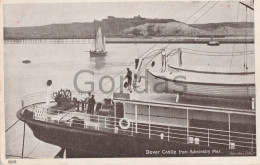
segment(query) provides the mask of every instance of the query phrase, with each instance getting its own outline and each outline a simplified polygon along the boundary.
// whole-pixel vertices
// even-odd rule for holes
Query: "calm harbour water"
[[[101,77],[105,75],[114,76],[124,69],[130,64],[134,62],[134,59],[138,57],[152,47],[155,44],[106,44],[108,55],[104,57],[90,57],[88,52],[91,48],[91,44],[4,44],[4,61],[5,105],[5,128],[8,128],[17,120],[16,113],[21,107],[21,99],[24,95],[32,93],[45,91],[46,87],[46,81],[50,79],[54,82],[52,89],[55,91],[64,88],[75,90],[73,82],[74,76],[78,71],[87,69],[94,71],[94,75],[84,74],[80,75],[78,81],[78,86],[84,90],[88,90],[89,86],[85,86],[84,82],[92,80],[95,82],[95,90],[98,90],[98,83]],[[232,66],[231,71],[238,72],[243,70],[244,60],[244,56],[235,56],[231,61],[231,57],[201,56],[183,53],[183,64],[187,65],[208,66],[217,66],[229,69],[232,60]],[[24,155],[36,158],[53,158],[61,148],[42,142],[35,138],[31,130],[26,125],[25,146]],[[22,151],[23,123],[19,122],[15,126],[6,133],[6,155],[14,155],[20,156]],[[208,46],[205,44],[171,44],[168,48],[187,48],[210,52],[236,52],[241,52],[245,51],[245,44],[223,44],[219,46]],[[247,58],[249,72],[254,70],[254,56],[252,55]],[[254,51],[254,45],[252,44],[246,46],[248,51]],[[162,48],[168,44],[158,44],[154,48]],[[31,64],[23,64],[22,60],[31,60]],[[119,84],[119,76],[114,80],[117,88]],[[170,62],[175,63],[177,62],[176,58],[172,58]],[[109,89],[111,84],[107,84],[106,88]],[[125,76],[126,70],[120,75]],[[12,156],[8,156],[7,158],[12,158]],[[37,147],[33,150],[37,144]]]

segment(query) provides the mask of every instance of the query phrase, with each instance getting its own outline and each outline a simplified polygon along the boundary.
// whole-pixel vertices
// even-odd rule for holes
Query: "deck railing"
[[[46,92],[36,92],[38,93],[34,93],[23,96],[22,100],[21,98],[21,103],[23,107],[35,104],[42,102],[46,102]],[[84,100],[89,95],[86,93],[80,93],[76,91],[71,91],[71,98],[75,97],[76,98],[79,100]],[[104,96],[107,96],[102,93],[95,93],[95,99],[97,102],[101,102],[106,97]],[[54,99],[52,96],[50,101],[54,101]],[[55,93],[53,92],[55,91],[51,92],[49,93]]]
[[[26,107],[22,110],[26,109],[33,112],[33,118],[36,120],[40,120],[44,122],[52,123],[66,126],[74,128],[90,129],[117,134],[122,134],[128,136],[137,136],[143,138],[163,140],[165,141],[199,145],[229,149],[240,150],[252,151],[256,151],[256,136],[255,134],[239,132],[221,130],[204,128],[192,127],[186,127],[175,125],[171,125],[156,123],[150,123],[137,120],[131,120],[127,119],[124,123],[121,118],[110,116],[94,115],[83,112],[68,111],[64,111],[56,109],[42,107],[43,104],[34,104]],[[121,125],[125,123],[125,127]]]

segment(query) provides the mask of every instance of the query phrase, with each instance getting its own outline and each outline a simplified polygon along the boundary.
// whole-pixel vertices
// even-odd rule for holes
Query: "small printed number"
[[[8,160],[8,164],[16,164],[16,160]]]

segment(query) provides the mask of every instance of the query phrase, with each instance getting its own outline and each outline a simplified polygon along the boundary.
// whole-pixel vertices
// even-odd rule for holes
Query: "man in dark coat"
[[[89,99],[88,100],[88,108],[87,112],[93,114],[94,114],[94,110],[95,102],[94,95],[91,95],[93,96]]]
[[[127,70],[127,75],[124,77],[128,79],[128,82],[127,83],[129,91],[131,92],[132,76],[132,73],[130,69],[128,67]]]
[[[128,85],[131,85],[132,81],[132,73],[130,69],[128,67],[127,70],[127,75],[124,77],[128,79]]]

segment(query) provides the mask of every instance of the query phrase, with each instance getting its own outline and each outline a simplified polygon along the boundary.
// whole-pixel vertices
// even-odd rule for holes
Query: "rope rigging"
[[[187,51],[181,51],[184,53],[197,55],[202,56],[233,56],[241,56],[243,55],[242,52],[232,52],[232,54],[231,54],[228,52],[211,52],[195,50],[187,48],[183,48],[181,49],[187,50],[191,50],[197,52],[202,52],[205,54],[199,54]],[[31,155],[37,147],[39,145],[40,141],[38,141],[38,142],[33,149],[28,155],[28,156],[24,157],[24,152],[25,132],[25,121],[24,123],[24,128],[23,141],[22,154],[21,158],[30,158],[29,156]],[[144,70],[155,57],[161,53],[161,50],[154,55],[148,57],[149,61],[144,66],[140,68],[140,73]],[[249,55],[253,54],[253,51],[251,51],[247,52],[247,45],[245,45],[245,49],[244,56],[245,60],[244,62],[244,66],[246,69],[247,71],[247,60],[246,56]],[[194,21],[191,25],[195,24],[196,22],[208,12],[215,6],[220,2],[218,1],[205,11],[201,16]],[[185,22],[195,15],[196,14],[202,9],[210,3],[210,1],[208,1],[201,7],[195,13],[189,17],[183,22]],[[159,44],[157,43],[150,48],[138,57],[138,59],[142,58],[145,55],[157,45]],[[168,53],[167,57],[171,56],[172,57],[168,59],[170,60],[175,54],[176,56],[176,51],[174,54],[173,51],[177,49],[173,49]],[[4,131],[6,132],[8,131],[21,120],[19,119],[7,129]],[[113,77],[113,79],[115,78],[123,72],[125,71],[125,68],[123,69]],[[128,67],[132,66],[135,62],[131,62],[127,67]],[[93,92],[93,94],[98,93],[96,92],[100,91],[100,87],[99,89]],[[122,84],[115,90],[113,91],[115,91],[122,87],[123,84]],[[107,81],[104,86],[106,86],[111,81]],[[111,96],[113,92],[111,92],[107,97],[107,98]],[[179,26],[175,29],[177,29],[184,24],[179,24]],[[168,46],[172,44],[168,44],[165,48],[170,47]],[[174,39],[176,40],[181,36],[179,36]],[[247,40],[246,35],[245,37],[245,43]],[[196,90],[196,88],[192,88],[192,90]],[[217,54],[212,54],[214,53],[219,53]],[[247,17],[246,15],[246,19],[247,21]],[[214,91],[213,91],[211,92],[216,92]],[[234,46],[233,49],[234,51]],[[232,66],[232,61],[231,64]]]
[[[185,19],[184,23],[187,21],[196,14],[202,9],[210,3],[210,1],[207,2],[197,10],[190,16],[186,19]],[[157,45],[160,43],[157,43],[155,44],[150,48],[138,57],[138,59],[139,59],[145,55]],[[119,75],[124,71],[125,71],[126,68],[131,66],[136,62],[134,62],[130,64],[126,67],[113,77],[112,77],[113,79],[117,77]],[[219,2],[217,2],[206,11],[207,12],[218,3]],[[176,30],[181,26],[184,24],[180,24],[176,27]],[[106,86],[106,85],[111,82],[109,81],[108,81],[102,86]],[[99,89],[93,92],[93,94],[94,94],[99,91],[100,91],[100,87]],[[199,19],[202,17],[200,16],[193,24]],[[180,36],[177,36],[179,37],[175,38],[176,41]],[[165,47],[167,48],[170,44],[169,44]],[[205,14],[204,12],[203,16]],[[167,36],[166,38],[168,38]]]
[[[233,61],[233,56],[235,44],[233,44],[232,55],[230,65],[230,70],[229,70],[231,73],[231,69]],[[240,4],[238,3],[237,16],[237,21],[238,23],[239,10]],[[236,37],[236,36],[235,35],[235,37]]]
[[[200,16],[190,25],[196,24],[195,23],[208,12],[215,6],[220,2],[218,1],[215,3],[209,8]],[[203,5],[200,9],[196,11],[193,15],[195,15],[195,13],[197,13],[204,7],[208,4],[210,3],[208,1],[207,3]],[[141,73],[144,69],[142,68],[146,68],[148,66],[149,62],[143,67],[142,67],[139,73]],[[167,45],[164,49],[168,48],[171,43]],[[155,57],[154,55],[150,61],[151,62],[157,55]],[[174,39],[176,40],[181,36],[179,36]],[[190,16],[187,20],[191,18],[193,16]],[[162,49],[160,53],[163,51]],[[177,29],[179,27],[178,25]],[[186,30],[188,28],[187,26]]]
[[[218,1],[213,5],[205,12],[198,18],[191,24],[194,24],[195,23],[209,11],[220,2]]]
[[[19,119],[14,123],[9,127],[9,128],[4,131],[6,132],[10,130],[10,129],[20,121],[20,119]]]
[[[171,56],[171,58],[167,61],[171,61],[169,60],[181,50],[178,49],[171,49],[171,50],[167,55],[167,57]],[[150,62],[154,60],[155,57],[159,55],[159,54],[154,55],[156,56],[152,56],[153,58],[149,61],[141,68],[140,69],[138,72],[140,73],[138,74],[141,74],[149,64]],[[158,70],[162,70],[163,67],[162,67]],[[146,58],[149,59],[151,58]],[[177,52],[174,52],[175,51]]]
[[[247,63],[247,59],[246,55],[247,51],[247,28],[245,28],[245,69],[246,73],[248,69]],[[246,8],[246,24],[247,22],[247,6]]]
[[[25,158],[29,158],[29,157],[34,151],[36,149],[40,142],[40,139],[33,149]]]
[[[218,1],[215,3],[209,8],[200,16],[191,24],[189,25],[191,25],[195,24],[198,20],[208,12],[215,6],[220,2]],[[195,12],[192,16],[188,17],[189,18],[184,21],[186,21],[196,14],[197,13],[208,4],[209,4],[210,1],[207,2],[207,3],[203,5],[200,9]],[[171,44],[170,42],[164,49],[168,48]],[[174,41],[178,39],[180,36],[177,36]],[[176,29],[180,26],[183,24],[180,24]],[[189,28],[188,26],[186,29]]]
[[[196,55],[201,56],[219,56],[217,57],[224,56],[232,56],[231,61],[230,69],[231,69],[233,57],[236,56],[243,56],[244,54],[244,67],[247,72],[247,56],[255,53],[252,51],[247,52],[247,44],[245,44],[245,51],[243,55],[243,52],[234,52],[234,44],[233,46],[233,50],[230,54],[230,52],[213,52],[203,51],[186,48],[181,48],[185,50],[191,50],[189,51],[182,51],[184,53]],[[38,142],[31,152],[29,153],[27,157],[23,157],[24,150],[25,132],[25,121],[24,123],[24,128],[23,141],[22,154],[21,158],[30,158],[29,156],[32,154],[39,144],[40,142],[39,140]],[[161,51],[160,51],[155,54],[148,57],[145,59],[149,59],[149,63],[148,61],[144,66],[140,68],[140,73],[148,66],[151,61],[161,53]],[[218,1],[208,9],[198,18],[194,21],[191,25],[195,23],[208,12],[215,6],[220,2]],[[156,43],[149,49],[138,57],[138,59],[139,59],[145,55],[157,45],[159,44],[157,43]],[[170,61],[176,53],[177,52],[173,53],[174,50],[177,50],[173,49],[168,53],[167,57],[171,56],[168,61]],[[189,20],[193,15],[197,13],[203,8],[211,2],[209,1],[206,3],[198,10],[191,16],[187,19],[185,21]],[[18,119],[15,123],[5,130],[5,132],[9,131],[10,129],[20,121],[20,119]],[[115,78],[123,72],[125,71],[125,68],[118,73],[114,76],[111,78]],[[205,90],[211,90],[211,92],[213,92],[217,93],[218,91],[211,88]],[[245,28],[245,43],[247,40],[247,32]],[[131,62],[127,67],[128,67],[132,66],[135,62]],[[97,93],[101,89],[99,87],[99,89],[93,92],[93,94]],[[203,52],[201,54],[190,52],[191,51],[199,52]],[[123,84],[118,87],[118,88],[113,91],[115,91],[122,87],[124,85]],[[104,86],[106,86],[111,81],[107,81]],[[107,97],[107,98],[111,96],[113,93],[112,91]],[[190,89],[192,90],[196,90],[197,88],[195,87]],[[183,24],[181,24],[175,29],[177,29]],[[167,48],[167,47],[172,44],[168,44],[165,48]],[[176,41],[180,36],[175,39]],[[247,21],[247,15],[246,17],[246,23]],[[64,117],[67,115],[63,116],[60,120]],[[238,8],[238,13],[239,11],[239,6]]]
[[[191,25],[195,24],[198,20],[208,12],[215,6],[220,2],[218,1],[214,4],[207,10],[199,17],[191,24],[189,25]],[[172,40],[175,41],[180,37],[182,36],[178,36],[174,39],[176,40]],[[173,43],[169,43],[165,48],[166,48],[172,44]],[[189,26],[188,26],[185,30],[189,28]],[[207,2],[207,4],[208,4],[208,3]],[[203,5],[203,7],[204,7],[204,6]],[[181,23],[181,25],[182,25],[182,24]]]

